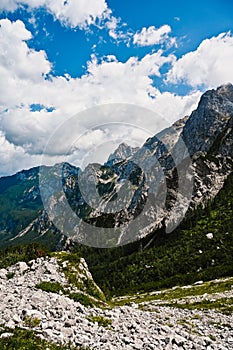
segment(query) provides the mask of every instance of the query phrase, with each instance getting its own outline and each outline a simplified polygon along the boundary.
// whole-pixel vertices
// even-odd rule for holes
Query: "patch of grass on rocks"
[[[55,282],[43,281],[39,283],[35,286],[38,289],[40,289],[46,292],[58,293],[60,292],[64,293],[65,291],[63,286],[58,282]]]
[[[102,316],[90,316],[89,319],[89,321],[94,323],[97,322],[99,326],[102,326],[106,328],[110,328],[111,324],[112,324],[112,320],[108,318],[106,318]]]
[[[80,265],[82,265],[80,256],[78,253],[60,252],[55,254],[62,271],[65,275],[69,284],[84,292],[92,297],[104,302],[106,302],[106,298],[102,291],[98,288],[94,282],[89,276],[84,276],[80,281],[80,274],[85,274],[85,270],[79,270],[81,269]]]
[[[24,324],[25,326],[30,328],[39,327],[39,326],[41,322],[41,320],[39,318],[35,317],[34,318],[30,316],[27,315],[24,320]]]
[[[59,282],[55,282],[43,281],[41,282],[35,286],[38,289],[40,289],[46,292],[50,292],[59,294],[61,293],[67,296],[77,302],[79,302],[85,306],[96,306],[96,304],[89,296],[82,293],[73,293],[68,290],[66,290]]]
[[[191,296],[197,296],[205,294],[211,294],[223,292],[231,290],[233,283],[233,278],[223,279],[224,280],[206,282],[202,284],[198,285],[192,285],[184,287],[177,287],[170,289],[164,290],[160,292],[139,295],[132,297],[127,298],[129,299],[116,299],[114,302],[115,305],[123,305],[131,301],[138,303],[149,301],[158,300],[167,300],[180,299]]]
[[[231,315],[233,312],[233,299],[232,297],[230,298],[222,298],[215,300],[205,300],[197,302],[187,302],[183,304],[177,302],[171,303],[161,304],[161,306],[169,306],[178,308],[182,309],[195,310],[208,310],[213,309],[223,313],[227,315]]]
[[[2,328],[0,336],[0,349],[3,350],[60,350],[81,350],[85,348],[73,347],[70,345],[58,345],[51,343],[40,337],[33,331],[19,328],[11,329]]]

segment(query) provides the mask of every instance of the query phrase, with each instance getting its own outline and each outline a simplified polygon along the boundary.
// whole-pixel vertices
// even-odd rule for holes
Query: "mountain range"
[[[57,164],[51,168],[43,166],[22,171],[12,176],[0,178],[0,248],[37,241],[44,244],[53,250],[72,249],[81,251],[88,263],[91,271],[102,288],[109,291],[109,282],[102,278],[107,267],[114,276],[113,265],[120,275],[119,261],[126,259],[121,275],[132,277],[126,270],[134,260],[139,269],[141,257],[147,266],[153,266],[155,257],[174,259],[174,246],[185,245],[182,239],[186,239],[189,244],[193,243],[192,234],[201,216],[208,214],[203,220],[207,226],[202,228],[205,239],[200,242],[197,234],[195,246],[199,246],[198,252],[203,250],[202,244],[206,244],[206,238],[208,223],[214,212],[214,221],[218,220],[219,210],[225,210],[230,231],[223,239],[217,224],[215,230],[219,240],[226,241],[230,250],[232,237],[232,202],[230,197],[227,209],[222,202],[222,197],[228,198],[232,192],[233,146],[233,85],[227,84],[214,90],[210,90],[203,94],[196,109],[191,115],[177,121],[173,125],[147,140],[141,148],[134,148],[122,143],[103,165],[95,163],[89,165],[83,170],[67,163]],[[208,253],[208,262],[203,258],[203,262],[195,255],[195,267],[199,265],[200,271],[213,265],[214,257],[210,258],[210,254],[219,255],[221,251]],[[145,281],[144,288],[159,272],[141,280],[141,287]],[[172,274],[162,272],[163,276],[171,278]],[[183,262],[185,253],[182,249],[180,258]],[[173,265],[173,276],[179,272]],[[153,251],[153,260],[146,255]],[[190,264],[188,263],[182,273],[186,273]],[[172,257],[167,257],[170,248]],[[222,256],[220,266],[225,262]],[[228,260],[230,251],[225,254]],[[191,252],[192,248],[185,247]],[[185,238],[187,230],[189,236]]]

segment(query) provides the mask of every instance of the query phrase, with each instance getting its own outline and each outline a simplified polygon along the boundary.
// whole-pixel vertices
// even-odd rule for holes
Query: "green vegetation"
[[[99,326],[102,326],[106,328],[110,328],[111,324],[112,324],[112,320],[111,319],[100,316],[91,316],[90,318],[89,316],[89,321],[93,322],[93,323],[97,322]]]
[[[57,282],[43,281],[36,285],[35,287],[44,291],[48,292],[57,293],[61,293],[67,296],[77,302],[79,302],[85,306],[98,306],[102,305],[105,298],[102,292],[98,289],[93,281],[88,277],[80,279],[79,274],[84,272],[79,269],[80,261],[80,255],[76,253],[72,254],[68,252],[59,252],[57,253],[51,253],[51,255],[57,257],[61,269],[64,273],[67,279],[68,283],[64,286]],[[72,292],[72,288],[77,288],[81,292]]]
[[[90,306],[90,307],[99,306],[99,303],[96,301],[92,299],[87,295],[80,293],[68,293],[69,298],[73,299],[76,302],[78,302],[87,307]]]
[[[1,328],[0,334],[2,334],[6,332],[14,335],[0,338],[0,349],[3,350],[81,350],[85,348],[73,347],[70,345],[57,345],[46,341],[46,340],[42,339],[33,331],[24,329],[16,328],[14,330],[6,328]]]
[[[219,311],[228,315],[231,315],[233,312],[233,298],[220,298],[222,299],[212,300],[205,300],[198,302],[187,302],[183,304],[176,302],[175,302],[160,304],[162,306],[167,306],[174,307],[182,309],[195,310],[205,310],[214,309]]]
[[[150,236],[139,242],[135,242],[126,246],[110,249],[99,249],[78,245],[72,250],[72,254],[64,253],[53,253],[59,258],[61,269],[65,274],[69,284],[75,286],[84,293],[70,293],[73,299],[86,298],[85,293],[97,299],[101,302],[105,302],[105,297],[90,279],[79,280],[78,275],[79,271],[80,257],[83,255],[95,280],[110,300],[113,295],[135,294],[137,292],[148,292],[178,286],[191,284],[199,280],[208,281],[216,278],[233,276],[233,178],[231,174],[226,181],[224,186],[214,200],[207,202],[204,209],[200,206],[194,211],[189,213],[179,227],[172,234],[166,234],[164,228],[153,232]],[[6,267],[20,261],[27,261],[48,254],[48,249],[36,243],[6,248],[1,252],[0,263],[0,268]],[[193,289],[176,289],[167,296],[165,291],[157,297],[166,300],[173,298],[185,297],[194,293],[203,293],[205,286],[198,286]],[[213,293],[218,291],[222,288],[220,284],[214,284],[209,287]],[[212,233],[213,238],[208,238],[208,233]],[[92,299],[82,302],[93,303]],[[147,294],[147,298],[156,298]],[[55,290],[58,286],[52,286]],[[231,287],[223,286],[227,289]]]
[[[87,279],[79,280],[78,273],[80,272],[78,268],[80,261],[80,254],[72,254],[64,252],[56,253],[50,253],[46,247],[38,243],[30,243],[32,244],[7,247],[1,251],[0,264],[0,268],[7,268],[7,267],[15,264],[20,261],[29,262],[30,260],[45,256],[56,256],[60,262],[62,269],[68,280],[68,285],[76,287],[84,293],[75,293],[69,291],[69,290],[57,282],[43,281],[37,284],[36,288],[43,290],[43,291],[57,293],[61,292],[72,299],[81,303],[86,306],[100,306],[105,299],[104,294],[97,288],[92,280],[88,278]],[[13,272],[8,272],[6,276],[9,279],[13,278],[15,273]],[[66,267],[62,267],[62,262],[66,261],[67,263]],[[96,300],[99,299],[100,303]]]
[[[32,328],[39,327],[39,326],[41,322],[41,320],[40,319],[36,317],[32,317],[27,315],[24,320],[24,325],[27,327]]]
[[[38,289],[40,289],[46,292],[58,293],[61,292],[64,294],[65,291],[63,286],[60,283],[56,282],[43,281],[41,282],[35,286]]]
[[[90,306],[90,307],[99,306],[99,302],[93,299],[87,295],[80,292],[78,293],[71,292],[67,289],[64,288],[60,283],[56,282],[52,282],[42,281],[42,282],[36,285],[35,287],[44,291],[48,292],[57,293],[61,293],[67,296],[71,299],[82,304],[87,307]]]
[[[9,279],[13,278],[15,274],[14,272],[9,272],[6,274],[6,278]]]
[[[79,302],[85,306],[95,306],[99,303],[96,302],[87,295],[86,295],[82,293],[73,293],[71,292],[59,283],[57,282],[41,281],[43,282],[41,282],[35,286],[38,289],[40,289],[46,292],[59,293],[61,293],[68,296],[70,298],[77,302]]]
[[[81,291],[101,301],[106,301],[104,294],[98,289],[93,281],[87,276],[80,280],[79,273],[84,273],[81,271],[79,266],[81,257],[79,253],[73,253],[73,254],[66,252],[60,252],[58,253],[53,253],[53,255],[57,257],[61,268],[67,278],[68,284],[78,288]],[[78,293],[78,296],[72,298],[77,298],[82,296],[83,294]]]
[[[210,334],[209,337],[212,341],[216,341],[216,337],[214,335]]]
[[[0,242],[0,246],[3,247],[8,239],[16,235],[30,224],[38,215],[39,210],[42,208],[42,203],[40,197],[41,196],[33,195],[34,190],[36,194],[36,188],[38,188],[38,170],[37,168],[27,171],[23,171],[21,176],[16,175],[9,177],[4,177],[0,179],[0,204],[1,210],[0,223],[0,227],[6,228],[6,231],[1,232],[2,236]]]
[[[34,168],[32,169],[23,171],[18,174],[12,176],[0,178],[0,206],[1,210],[0,221],[0,231],[1,235],[0,244],[0,249],[7,247],[9,243],[13,246],[21,244],[28,244],[28,242],[37,242],[45,245],[49,247],[49,249],[54,250],[59,249],[59,245],[61,237],[61,234],[54,228],[46,233],[46,235],[42,235],[38,233],[38,224],[37,220],[43,212],[43,204],[40,196],[39,185],[39,168]],[[21,232],[25,230],[26,228],[27,230],[26,234],[21,236],[15,237]],[[46,221],[46,216],[43,213],[41,223],[45,219]]]
[[[99,299],[103,301],[106,301],[106,299],[104,295],[96,286],[94,282],[94,281],[89,278],[85,279],[83,281],[85,288],[86,293],[87,293],[95,298]]]
[[[124,300],[118,299],[114,300],[114,305],[123,305],[133,301],[133,302],[138,303],[155,300],[162,300],[166,301],[167,300],[171,301],[174,299],[181,299],[192,296],[197,296],[207,294],[211,294],[223,292],[231,290],[233,283],[233,278],[225,280],[221,280],[217,282],[215,281],[206,282],[201,285],[193,285],[188,288],[186,286],[185,288],[181,287],[176,287],[175,289],[163,290],[160,292],[148,294],[137,295],[122,299]]]
[[[233,276],[233,195],[233,175],[229,175],[224,186],[214,200],[207,202],[205,208],[199,207],[193,212],[189,212],[182,224],[172,234],[166,234],[163,228],[156,231],[144,240],[121,247],[110,249],[101,249],[78,246],[74,250],[84,256],[95,281],[109,298],[115,295],[135,294],[135,292],[149,292],[158,289],[169,288],[176,285],[187,285],[199,280],[207,281],[226,276]],[[207,233],[213,233],[213,239],[207,237]]]
[[[32,244],[14,246],[10,246],[2,250],[0,256],[0,268],[5,268],[11,265],[13,265],[20,261],[28,262],[33,259],[44,256],[48,255],[49,251],[46,247],[38,243],[30,243]],[[12,276],[8,276],[8,278],[14,277]]]

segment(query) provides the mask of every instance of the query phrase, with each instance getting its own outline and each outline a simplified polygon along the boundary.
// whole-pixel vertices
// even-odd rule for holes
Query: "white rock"
[[[2,333],[0,336],[0,338],[7,338],[12,336],[15,334],[8,332],[4,332],[6,333]]]
[[[0,279],[6,279],[7,270],[5,269],[0,269]]]
[[[20,273],[21,274],[28,270],[29,268],[29,266],[24,262],[19,262],[14,266],[17,268]]]

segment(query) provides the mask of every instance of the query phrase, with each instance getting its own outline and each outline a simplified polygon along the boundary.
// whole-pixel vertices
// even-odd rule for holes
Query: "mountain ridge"
[[[232,171],[232,156],[233,146],[232,135],[233,113],[233,87],[230,83],[215,90],[210,90],[203,94],[196,110],[192,112],[191,116],[178,120],[171,126],[153,137],[148,139],[140,149],[134,149],[122,143],[109,159],[111,164],[90,164],[83,171],[67,163],[58,164],[53,167],[45,167],[51,176],[50,185],[59,180],[59,174],[62,173],[62,186],[64,193],[60,194],[60,201],[67,199],[73,211],[80,217],[81,221],[95,226],[104,225],[115,229],[125,223],[132,223],[144,209],[147,202],[153,204],[144,215],[145,219],[149,214],[152,219],[137,225],[139,233],[131,238],[129,233],[121,231],[115,244],[125,244],[133,240],[141,239],[155,230],[161,228],[164,223],[177,226],[184,216],[189,206],[194,209],[202,202],[203,206],[207,200],[214,197],[222,187],[226,178]],[[39,189],[39,175],[41,168],[36,167],[32,169],[22,171],[11,177],[0,178],[0,195],[3,210],[1,214],[0,227],[3,246],[13,241],[17,242],[16,235],[23,241],[25,233],[30,241],[30,234],[33,239],[42,239],[48,233],[56,248],[64,246],[66,239],[67,226],[63,226],[64,230],[60,233],[50,220],[49,213],[44,212]],[[84,197],[79,185],[81,180],[88,190],[86,195],[92,198],[88,180],[91,176],[93,183],[92,190],[98,194],[91,207]],[[188,172],[182,168],[183,161],[188,156],[187,149],[191,157],[190,167],[193,177],[193,193],[191,197],[188,188],[192,184],[188,179]],[[155,194],[151,194],[145,179],[145,172],[149,171],[149,184],[160,183]],[[177,180],[177,168],[187,183],[183,190],[179,189],[180,184]],[[164,206],[160,206],[159,200],[165,200],[162,194],[166,188],[167,194]],[[77,242],[84,233],[82,226],[76,236]],[[55,197],[51,194],[50,200],[56,205]],[[123,198],[119,197],[122,191],[127,194]],[[23,217],[23,212],[27,212],[28,219]],[[12,218],[9,210],[13,208]],[[181,144],[183,138],[185,147]],[[119,203],[125,203],[123,208]],[[71,230],[74,225],[71,220]],[[30,206],[30,213],[26,210]],[[13,217],[17,213],[15,222]],[[112,200],[118,197],[118,201]],[[132,189],[134,193],[130,196]]]

